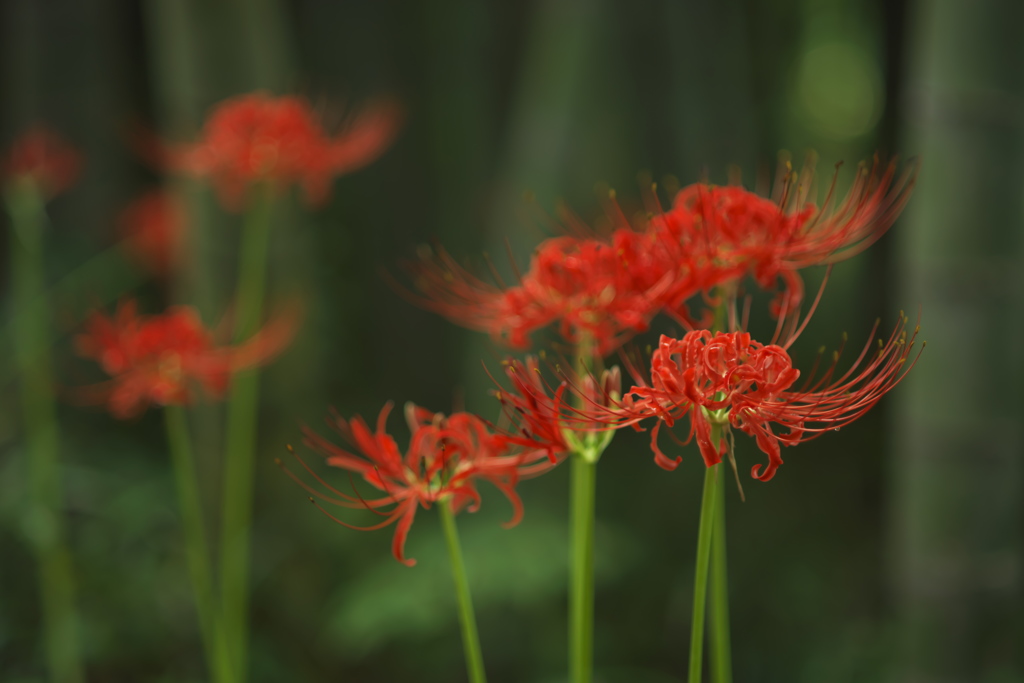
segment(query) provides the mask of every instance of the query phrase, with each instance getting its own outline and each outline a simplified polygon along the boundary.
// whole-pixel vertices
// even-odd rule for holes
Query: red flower
[[[75,338],[79,355],[96,360],[112,379],[84,393],[88,398],[106,403],[113,416],[124,419],[139,414],[151,404],[163,405],[186,404],[193,400],[196,386],[200,387],[213,397],[222,397],[233,373],[262,364],[285,347],[292,337],[294,319],[278,318],[242,345],[235,347],[216,347],[210,332],[203,325],[196,311],[189,307],[173,307],[161,315],[138,317],[134,300],[119,305],[115,315],[111,318],[97,311],[87,323],[86,330]]]
[[[72,185],[78,175],[81,164],[81,156],[56,133],[42,126],[37,125],[27,130],[15,140],[6,158],[0,164],[0,178],[6,186],[18,182],[32,182],[46,198],[51,198],[62,192]]]
[[[878,240],[896,219],[908,199],[917,168],[911,167],[897,178],[895,161],[884,168],[876,159],[870,169],[862,164],[846,199],[837,198],[834,179],[820,208],[808,200],[813,176],[813,166],[798,175],[787,168],[770,200],[739,187],[695,184],[678,191],[671,210],[652,218],[650,226],[679,260],[690,261],[699,289],[706,290],[750,274],[762,288],[773,289],[780,280],[783,288],[772,309],[775,314],[796,311],[803,297],[803,284],[798,270],[809,266],[834,263],[856,255]],[[673,303],[680,305],[692,291],[688,284]]]
[[[411,267],[417,288],[423,292],[417,303],[465,327],[485,332],[515,347],[527,347],[532,332],[556,322],[564,339],[576,345],[584,338],[592,339],[601,355],[607,355],[633,334],[646,330],[651,319],[661,310],[670,294],[678,292],[687,280],[688,272],[685,262],[676,262],[656,239],[627,227],[619,227],[609,238],[564,236],[547,239],[535,250],[529,269],[513,287],[499,287],[482,281],[460,266],[442,250],[429,254]]]
[[[400,118],[397,106],[388,102],[371,105],[358,113],[344,130],[334,137],[329,136],[307,101],[297,97],[273,97],[265,93],[254,93],[225,100],[214,108],[206,122],[201,141],[163,153],[172,168],[211,179],[224,204],[233,208],[242,205],[249,186],[266,181],[278,186],[301,184],[309,204],[322,204],[329,196],[330,182],[336,176],[357,169],[375,160],[394,138]]]
[[[594,409],[612,406],[621,396],[621,375],[618,367],[603,371],[598,379],[589,374],[582,378],[566,376],[553,391],[544,380],[536,357],[528,356],[525,362],[510,360],[505,362],[507,376],[511,383],[511,390],[497,390],[496,395],[502,404],[510,426],[505,432],[510,442],[525,448],[543,451],[548,455],[548,461],[533,466],[533,472],[539,474],[549,469],[567,453],[580,452],[588,448],[596,449],[598,457],[610,440],[612,432],[605,424],[587,417]],[[580,406],[572,406],[568,398],[580,397]]]
[[[180,252],[187,225],[184,206],[173,193],[158,188],[144,194],[127,207],[120,216],[120,230],[130,254],[151,272],[159,276],[168,276],[173,270]]]
[[[668,459],[656,444],[662,421],[669,427],[682,417],[690,417],[690,438],[695,437],[707,467],[717,464],[726,452],[724,438],[717,449],[711,441],[711,423],[717,423],[727,432],[731,426],[755,438],[758,446],[770,459],[763,474],[755,464],[751,475],[763,481],[770,480],[782,462],[780,445],[792,446],[848,424],[867,412],[883,395],[897,385],[916,362],[905,363],[911,353],[919,327],[908,337],[905,327],[907,319],[903,316],[888,341],[872,354],[870,340],[852,367],[839,377],[835,377],[839,351],[834,354],[832,366],[817,380],[813,374],[799,389],[793,388],[801,373],[793,367],[787,348],[773,344],[763,345],[744,332],[719,333],[714,335],[705,330],[691,332],[677,340],[663,335],[652,357],[649,384],[638,376],[639,385],[632,388],[618,410],[619,424],[630,424],[651,416],[660,419],[652,431],[652,447],[657,464],[672,471],[681,459]],[[773,432],[772,423],[788,430],[784,435]]]
[[[405,413],[411,435],[407,450],[403,454],[386,430],[386,420],[393,406],[388,402],[379,414],[375,432],[358,416],[349,421],[332,413],[327,423],[355,448],[347,450],[306,428],[304,443],[325,456],[328,464],[361,475],[365,481],[385,495],[375,498],[363,498],[353,486],[353,495],[346,494],[328,485],[299,458],[301,465],[331,493],[326,494],[307,484],[289,470],[285,471],[317,499],[345,508],[364,508],[384,517],[381,523],[367,527],[355,527],[323,511],[345,527],[366,530],[378,529],[397,522],[392,548],[395,558],[407,566],[415,565],[415,560],[404,556],[405,542],[419,506],[427,509],[438,500],[450,499],[453,511],[478,509],[481,498],[476,486],[479,479],[489,481],[505,494],[513,505],[514,514],[507,526],[514,526],[522,517],[522,504],[515,488],[528,455],[511,453],[509,439],[494,432],[480,419],[469,413],[457,413],[445,417],[407,403]]]

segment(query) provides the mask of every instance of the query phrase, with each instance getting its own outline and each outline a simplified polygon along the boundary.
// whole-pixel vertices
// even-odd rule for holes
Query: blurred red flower
[[[3,185],[9,186],[17,182],[29,182],[35,185],[46,198],[51,198],[69,188],[77,178],[81,165],[81,155],[55,132],[41,125],[34,125],[15,139],[6,157],[0,164],[0,177]]]
[[[332,137],[323,128],[318,116],[306,100],[292,96],[275,97],[266,93],[258,92],[224,100],[211,111],[198,142],[164,150],[161,156],[171,169],[210,179],[224,204],[234,210],[242,206],[250,185],[267,182],[276,186],[301,185],[310,205],[322,204],[328,198],[331,181],[335,176],[349,172],[372,162],[386,149],[396,134],[401,119],[397,105],[389,101],[372,104],[359,111],[339,133]]]
[[[691,185],[677,192],[671,210],[652,216],[649,229],[659,235],[676,260],[689,262],[699,290],[707,291],[749,274],[764,289],[774,289],[780,281],[783,287],[773,305],[773,315],[796,312],[805,293],[799,270],[809,266],[835,263],[858,254],[879,239],[893,223],[909,198],[917,170],[913,164],[898,176],[896,162],[883,166],[876,158],[871,167],[861,164],[852,187],[844,199],[837,198],[834,179],[820,207],[809,201],[814,175],[813,165],[808,165],[801,174],[794,173],[787,164],[781,171],[774,195],[768,199],[737,186]],[[694,291],[693,283],[684,283],[672,302],[679,307]]]
[[[651,319],[666,305],[668,295],[677,294],[689,279],[688,262],[671,260],[669,253],[658,241],[629,227],[618,227],[607,239],[594,235],[554,237],[542,242],[533,254],[529,270],[520,276],[517,284],[507,287],[488,284],[462,267],[443,250],[436,249],[410,266],[415,285],[422,293],[415,302],[461,325],[484,332],[517,348],[528,347],[530,333],[557,322],[562,338],[575,345],[586,339],[592,341],[601,355],[607,355],[632,335],[646,330]]]
[[[173,271],[178,259],[187,227],[185,208],[182,203],[171,191],[158,189],[146,193],[127,206],[119,218],[119,227],[129,254],[148,270],[158,276],[166,277]]]
[[[96,311],[86,324],[86,329],[75,338],[78,354],[96,361],[112,379],[79,393],[87,400],[106,404],[116,418],[129,418],[142,412],[150,405],[188,404],[194,399],[196,387],[200,387],[213,397],[222,397],[234,373],[263,364],[286,347],[294,334],[294,317],[278,317],[242,345],[231,347],[217,347],[212,334],[204,327],[195,309],[183,306],[173,307],[161,315],[139,316],[134,300],[119,305],[113,318]]]
[[[484,421],[472,414],[461,412],[445,417],[408,403],[405,412],[411,436],[404,455],[386,429],[387,418],[393,406],[388,402],[380,412],[374,433],[360,416],[348,421],[332,412],[327,424],[353,446],[352,450],[341,447],[306,428],[304,443],[326,457],[327,464],[361,475],[367,483],[386,495],[376,498],[363,498],[352,484],[352,496],[328,485],[296,455],[300,463],[329,493],[320,491],[286,468],[286,472],[315,497],[312,502],[322,501],[345,508],[364,508],[384,517],[379,524],[363,527],[354,526],[336,518],[321,507],[326,514],[343,526],[363,530],[378,529],[397,522],[392,548],[395,558],[407,566],[415,565],[415,560],[404,556],[404,546],[418,507],[428,508],[436,502],[449,498],[454,512],[467,508],[474,512],[482,502],[476,483],[481,480],[489,481],[505,494],[513,505],[514,513],[507,526],[514,526],[522,517],[522,503],[515,489],[524,467],[537,460],[544,460],[544,453],[515,451],[505,436],[492,430]]]
[[[678,191],[670,211],[652,208],[643,226],[633,229],[612,200],[609,214],[616,228],[608,237],[599,236],[569,216],[571,234],[547,239],[536,248],[527,271],[512,286],[480,280],[440,248],[425,252],[409,268],[419,294],[412,297],[416,303],[470,329],[482,331],[517,348],[528,347],[530,333],[557,322],[562,337],[574,345],[590,339],[600,355],[606,355],[636,333],[643,332],[658,313],[664,311],[691,330],[709,324],[709,310],[694,318],[688,308],[688,299],[701,292],[709,301],[719,287],[735,294],[740,280],[748,274],[764,289],[782,288],[771,309],[776,317],[798,316],[805,290],[798,270],[813,265],[830,264],[862,252],[888,230],[908,199],[916,172],[914,165],[898,176],[895,162],[884,167],[876,161],[870,168],[863,166],[845,199],[837,199],[833,182],[820,208],[809,201],[814,169],[810,166],[799,176],[786,168],[771,199],[738,187],[695,184]]]
[[[663,336],[651,358],[650,381],[632,369],[636,383],[618,407],[601,413],[614,416],[620,426],[651,417],[659,420],[652,430],[651,443],[657,464],[672,471],[681,459],[669,459],[656,444],[661,423],[671,428],[675,421],[689,416],[689,439],[695,437],[706,465],[716,465],[727,451],[725,437],[717,448],[711,441],[711,423],[720,424],[727,434],[732,427],[754,437],[760,450],[768,456],[768,465],[762,473],[756,464],[751,475],[763,481],[771,479],[782,462],[780,445],[796,445],[854,421],[870,409],[909,372],[920,353],[908,364],[919,328],[908,337],[906,326],[908,318],[902,317],[886,343],[880,340],[875,353],[869,340],[853,365],[838,378],[836,366],[842,350],[836,352],[828,370],[818,378],[813,370],[800,388],[793,388],[801,373],[794,368],[786,346],[760,344],[745,332],[715,333],[704,330],[689,332],[681,340]],[[772,423],[788,430],[785,434],[773,433]]]

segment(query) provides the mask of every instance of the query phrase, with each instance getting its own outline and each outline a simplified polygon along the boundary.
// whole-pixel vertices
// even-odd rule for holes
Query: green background
[[[240,218],[222,212],[210,190],[192,182],[178,185],[188,198],[196,252],[173,287],[145,281],[130,265],[78,270],[118,241],[116,217],[126,203],[161,179],[131,151],[131,132],[141,124],[182,142],[196,136],[208,108],[225,97],[257,89],[307,95],[332,121],[370,97],[392,94],[403,103],[407,120],[395,144],[375,164],[337,181],[329,206],[312,212],[291,201],[274,224],[270,299],[305,298],[308,313],[296,344],[264,374],[253,570],[252,681],[464,681],[453,594],[436,515],[419,513],[407,548],[419,565],[403,568],[390,556],[390,532],[359,533],[334,525],[272,464],[306,424],[319,425],[328,406],[373,417],[387,399],[448,411],[457,399],[491,419],[498,414],[481,361],[494,365],[501,349],[405,302],[380,277],[435,237],[458,257],[512,249],[521,265],[545,233],[521,199],[528,190],[548,212],[562,199],[588,221],[600,217],[599,189],[612,185],[627,210],[640,206],[639,175],[725,181],[729,164],[738,164],[750,184],[773,168],[778,150],[817,150],[823,178],[843,159],[840,185],[848,185],[855,162],[879,152],[921,157],[919,184],[903,217],[872,250],[835,268],[821,308],[793,354],[805,369],[821,343],[834,348],[843,330],[859,345],[879,315],[886,329],[901,308],[921,318],[929,349],[907,381],[856,425],[783,453],[786,463],[769,484],[744,478],[745,504],[728,488],[730,573],[736,682],[1024,682],[1023,347],[1024,316],[1024,5],[1008,0],[726,0],[722,2],[593,0],[349,2],[249,0],[4,0],[0,5],[0,138],[3,148],[31,122],[47,122],[83,152],[87,164],[77,185],[52,203],[46,249],[48,281],[66,283],[54,300],[55,363],[61,387],[97,381],[96,368],[74,356],[69,339],[88,307],[131,291],[151,313],[173,302],[195,303],[212,326],[225,314],[234,280]],[[205,675],[181,548],[169,461],[158,411],[121,423],[99,409],[61,405],[63,479],[89,682],[200,681]],[[622,433],[606,454],[598,474],[596,679],[603,682],[667,683],[684,679],[702,465],[694,445],[671,475],[654,466],[644,435]],[[510,532],[499,527],[511,510],[490,490],[481,513],[459,517],[491,681],[564,681],[568,471],[561,469],[521,485],[527,517]],[[45,681],[35,566],[27,539],[25,468],[5,297],[0,367],[0,681]],[[209,511],[219,490],[219,405],[206,403],[193,411]],[[739,437],[741,474],[762,458],[751,441]],[[663,320],[642,344],[673,325]]]

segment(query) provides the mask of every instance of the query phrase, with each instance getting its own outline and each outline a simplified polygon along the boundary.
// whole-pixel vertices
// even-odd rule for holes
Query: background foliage
[[[480,363],[499,356],[488,341],[407,304],[378,276],[436,236],[456,255],[503,254],[506,237],[521,264],[544,233],[521,198],[528,189],[547,212],[562,199],[588,220],[601,216],[595,184],[615,187],[626,207],[639,207],[637,173],[725,182],[728,164],[738,164],[750,184],[773,167],[778,149],[818,151],[822,176],[843,159],[847,184],[853,163],[879,150],[922,155],[920,183],[906,216],[867,254],[836,267],[823,304],[795,357],[805,368],[819,343],[834,347],[844,329],[859,343],[875,317],[921,309],[929,348],[919,368],[867,420],[784,454],[788,462],[769,485],[745,480],[746,503],[729,490],[729,544],[736,681],[1023,681],[1022,516],[1022,222],[1024,178],[1024,10],[1006,0],[725,0],[604,0],[319,2],[315,0],[5,0],[0,6],[0,143],[37,120],[53,125],[86,154],[87,168],[76,188],[52,204],[47,256],[50,282],[78,276],[58,296],[56,365],[64,387],[94,380],[67,340],[87,307],[131,289],[152,312],[173,301],[194,302],[210,324],[225,314],[240,220],[221,212],[208,189],[187,185],[196,249],[189,269],[172,288],[146,281],[126,263],[96,274],[76,269],[117,241],[116,216],[125,203],[160,179],[130,149],[132,127],[147,124],[180,141],[194,137],[208,107],[225,97],[259,88],[306,94],[338,122],[348,107],[380,93],[399,96],[408,114],[404,132],[381,161],[336,183],[330,206],[313,214],[293,205],[275,225],[271,292],[303,295],[309,312],[298,343],[265,375],[254,543],[253,681],[453,681],[464,677],[451,588],[435,516],[421,514],[408,548],[420,564],[409,570],[391,559],[388,532],[362,534],[331,525],[272,464],[303,423],[318,425],[328,405],[372,416],[388,398],[448,411],[457,396],[489,418],[497,413]],[[156,412],[124,424],[95,409],[62,406],[64,478],[90,681],[190,681],[203,675],[163,433]],[[603,682],[658,683],[683,680],[702,464],[692,445],[674,475],[654,467],[643,435],[621,434],[605,457],[598,484],[597,674]],[[509,510],[493,495],[479,514],[461,519],[486,656],[493,681],[559,681],[565,668],[566,470],[521,485],[528,515],[517,529],[499,529]],[[5,302],[0,401],[0,676],[5,681],[43,681],[37,590],[23,502],[26,484]],[[216,404],[196,409],[208,500],[219,490]],[[753,462],[754,444],[741,440],[740,462]]]

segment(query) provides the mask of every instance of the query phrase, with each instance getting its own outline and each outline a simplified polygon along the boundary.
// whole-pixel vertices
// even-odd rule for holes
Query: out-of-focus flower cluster
[[[244,343],[236,346],[217,346],[212,333],[202,323],[196,310],[186,306],[171,307],[161,315],[140,316],[134,300],[121,303],[113,317],[96,311],[75,340],[78,353],[97,362],[110,379],[100,384],[78,390],[77,394],[86,401],[106,404],[114,417],[127,418],[137,415],[151,405],[183,405],[195,400],[198,388],[215,398],[223,396],[232,375],[242,370],[263,364],[286,347],[294,334],[295,320],[293,316],[278,317]]]
[[[564,339],[576,345],[583,339],[591,340],[605,356],[636,332],[644,331],[657,314],[666,313],[692,329],[708,325],[708,315],[692,317],[687,303],[698,294],[711,299],[717,288],[734,285],[749,274],[762,288],[779,291],[771,311],[778,317],[796,313],[805,291],[799,270],[810,265],[833,263],[860,252],[884,234],[907,201],[913,178],[913,168],[898,174],[898,165],[876,163],[859,167],[854,184],[844,199],[836,197],[833,183],[820,207],[809,200],[813,168],[799,174],[785,169],[772,198],[765,198],[740,187],[697,184],[680,189],[668,211],[653,211],[634,227],[613,202],[610,210],[615,229],[607,237],[577,228],[574,235],[551,237],[536,248],[528,268],[512,286],[493,285],[471,273],[440,247],[426,252],[410,267],[419,303],[461,325],[487,333],[517,348],[528,347],[530,333],[556,322]]]
[[[398,131],[401,117],[398,106],[389,100],[368,105],[356,113],[341,130],[332,136],[325,130],[320,117],[305,99],[293,96],[274,97],[266,93],[252,93],[223,101],[211,111],[199,140],[194,143],[174,146],[158,145],[154,155],[159,163],[171,170],[209,179],[225,206],[236,209],[244,205],[247,193],[253,185],[264,183],[279,187],[295,184],[302,187],[309,205],[320,205],[328,199],[332,179],[373,162],[388,146]]]
[[[10,188],[16,183],[30,183],[47,199],[54,197],[70,187],[78,176],[82,164],[81,155],[53,130],[41,125],[35,125],[24,132],[13,142],[5,158],[0,161],[0,185]]]

